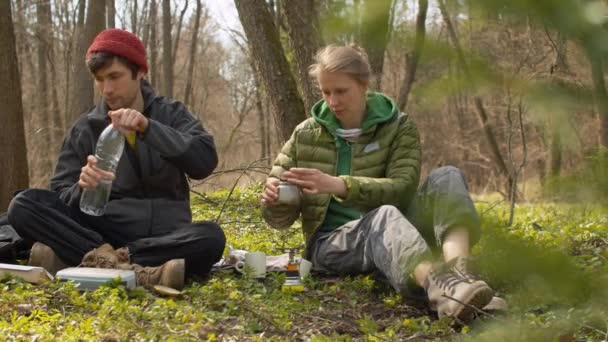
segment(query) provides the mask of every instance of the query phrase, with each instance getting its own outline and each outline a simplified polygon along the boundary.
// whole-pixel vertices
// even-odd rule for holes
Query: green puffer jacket
[[[421,155],[418,131],[415,125],[408,115],[399,112],[393,102],[382,94],[372,93],[368,95],[368,107],[371,99],[386,101],[386,120],[368,127],[363,125],[363,131],[356,143],[352,143],[351,176],[339,176],[346,182],[348,194],[346,198],[332,197],[345,206],[350,206],[362,212],[368,212],[382,205],[394,205],[404,213],[417,189],[420,176],[420,161]],[[292,167],[314,168],[331,175],[336,175],[337,156],[336,139],[322,123],[323,121],[316,114],[314,109],[326,104],[322,100],[313,109],[313,117],[299,124],[281,150],[275,161],[269,177],[281,178],[282,173]],[[299,210],[281,205],[263,208],[263,216],[271,226],[281,229],[289,227],[302,213],[302,227],[305,240],[308,247],[311,238],[323,223],[332,195],[326,194],[304,194]]]

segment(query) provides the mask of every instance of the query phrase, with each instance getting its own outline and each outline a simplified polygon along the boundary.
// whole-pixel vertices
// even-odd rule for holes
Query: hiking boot
[[[471,257],[464,257],[460,256],[462,257],[457,257],[446,263],[451,265],[452,270],[462,277],[475,281],[476,280],[481,280],[477,273],[473,271],[474,267],[472,265],[473,263]],[[508,311],[508,305],[506,301],[502,298],[495,296],[493,296],[491,300],[487,305],[482,308],[483,311],[490,312],[504,312]]]
[[[459,256],[461,257],[456,257],[445,263],[453,271],[459,275],[470,280],[480,280],[478,274],[473,270],[472,261],[471,257],[465,256]]]
[[[492,314],[493,313],[497,314],[500,313],[506,313],[508,310],[508,303],[502,298],[495,296],[493,296],[490,302],[485,306],[481,309],[484,311]]]
[[[183,290],[185,278],[185,263],[184,259],[173,259],[160,266],[154,267],[144,267],[137,264],[132,264],[131,267],[135,272],[138,286],[150,287],[156,285],[163,285],[178,290]],[[121,267],[127,267],[124,263]]]
[[[455,272],[451,264],[445,264],[433,270],[432,270],[427,278],[425,286],[431,307],[431,309],[435,310],[440,318],[445,316],[452,317],[461,322],[466,323],[472,319],[475,312],[486,306],[492,299],[494,292],[484,281],[464,277]]]
[[[37,266],[42,267],[47,270],[50,274],[54,275],[60,270],[70,267],[62,261],[49,246],[39,242],[35,242],[32,247],[28,261],[28,266]]]
[[[80,266],[83,267],[106,268],[115,268],[115,266],[121,263],[128,263],[129,261],[128,249],[124,247],[117,250],[114,249],[111,245],[106,243],[97,248],[94,249],[85,254],[81,262]]]

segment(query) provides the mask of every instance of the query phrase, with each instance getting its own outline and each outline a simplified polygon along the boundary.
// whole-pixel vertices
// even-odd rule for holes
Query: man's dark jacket
[[[143,79],[141,86],[144,102],[144,114],[149,120],[148,128],[143,134],[139,134],[135,146],[135,150],[125,143],[124,151],[118,165],[110,199],[104,217],[114,223],[123,224],[128,235],[139,238],[168,232],[192,220],[189,202],[189,185],[185,176],[195,179],[202,179],[209,175],[216,167],[218,160],[213,138],[202,126],[199,120],[190,113],[182,103],[156,95],[150,84]],[[70,129],[65,137],[56,168],[50,186],[66,204],[78,210],[81,191],[78,182],[82,167],[86,164],[87,155],[95,155],[95,148],[99,135],[110,122],[107,104],[100,100],[100,104],[87,113],[83,114]]]

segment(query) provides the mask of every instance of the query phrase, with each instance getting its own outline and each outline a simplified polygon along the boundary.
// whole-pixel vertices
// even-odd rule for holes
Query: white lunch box
[[[56,274],[56,278],[66,281],[72,281],[76,283],[79,290],[95,290],[101,285],[110,281],[118,277],[120,277],[122,283],[125,287],[130,289],[136,287],[136,281],[135,272],[131,270],[108,269],[100,268],[74,267],[61,270]]]

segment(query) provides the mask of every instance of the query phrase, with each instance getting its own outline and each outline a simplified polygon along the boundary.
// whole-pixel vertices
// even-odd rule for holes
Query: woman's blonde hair
[[[371,68],[369,63],[367,54],[364,49],[354,44],[344,45],[337,45],[331,44],[319,50],[314,57],[315,63],[309,67],[309,75],[314,78],[317,78],[321,72],[337,72],[344,73],[349,75],[362,84],[368,84],[371,74]]]

